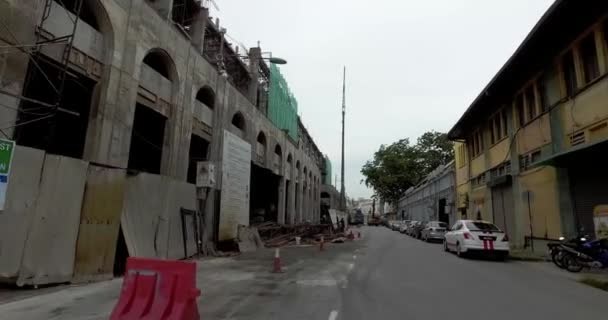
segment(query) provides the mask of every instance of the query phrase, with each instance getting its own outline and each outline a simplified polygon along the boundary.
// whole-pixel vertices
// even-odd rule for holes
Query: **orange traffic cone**
[[[279,247],[275,249],[275,254],[273,266],[273,273],[281,273],[283,272],[282,269],[280,255]]]

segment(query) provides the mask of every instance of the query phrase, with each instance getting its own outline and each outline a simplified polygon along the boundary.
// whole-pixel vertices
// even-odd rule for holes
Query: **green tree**
[[[361,171],[365,178],[364,181],[365,185],[373,188],[376,194],[381,198],[391,202],[398,200],[401,195],[410,187],[420,180],[420,173],[423,168],[418,156],[418,150],[409,143],[409,139],[403,139],[388,146],[384,145],[380,146],[379,150],[375,152],[373,160],[368,161],[363,167]]]
[[[447,138],[447,134],[431,131],[418,138],[416,145],[411,145],[408,139],[402,139],[388,146],[382,145],[375,153],[373,159],[369,161],[362,167],[361,172],[365,178],[362,182],[367,186],[372,188],[379,197],[391,203],[396,203],[406,190],[417,184],[427,175],[438,166],[446,163],[453,159],[453,145]]]
[[[419,154],[423,167],[424,176],[425,176],[440,165],[445,164],[454,159],[453,143],[448,139],[447,134],[434,131],[428,131],[418,138],[416,146],[419,152]]]

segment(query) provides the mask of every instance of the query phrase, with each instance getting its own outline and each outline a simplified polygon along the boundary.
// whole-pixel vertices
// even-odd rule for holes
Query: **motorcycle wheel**
[[[554,250],[551,255],[552,261],[556,266],[562,269],[566,268],[565,267],[563,262],[563,258],[564,254],[561,250]]]
[[[567,271],[575,273],[579,272],[583,269],[583,265],[579,262],[578,258],[574,256],[571,254],[567,254],[562,257],[562,262],[565,267]]]

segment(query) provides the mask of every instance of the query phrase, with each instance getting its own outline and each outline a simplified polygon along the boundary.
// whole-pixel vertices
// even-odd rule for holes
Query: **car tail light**
[[[504,242],[510,241],[509,240],[509,239],[507,235],[508,234],[505,234],[502,240]]]
[[[472,234],[471,234],[467,232],[466,232],[463,234],[465,239],[471,240],[474,239]]]

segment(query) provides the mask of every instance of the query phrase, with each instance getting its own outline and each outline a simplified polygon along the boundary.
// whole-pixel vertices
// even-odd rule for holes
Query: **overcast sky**
[[[212,16],[217,16],[229,35],[248,47],[254,47],[260,40],[262,49],[289,61],[281,69],[299,102],[299,111],[305,125],[322,151],[332,159],[334,175],[340,171],[340,127],[342,66],[347,66],[346,190],[349,197],[370,197],[372,192],[359,182],[363,179],[360,168],[382,144],[389,144],[401,138],[409,138],[414,142],[424,131],[433,130],[447,132],[483,88],[511,55],[553,1],[547,0],[339,0],[215,0],[221,11],[212,10]]]

